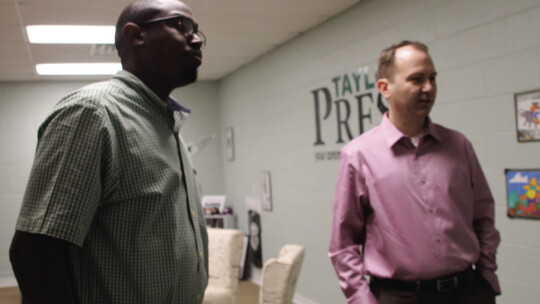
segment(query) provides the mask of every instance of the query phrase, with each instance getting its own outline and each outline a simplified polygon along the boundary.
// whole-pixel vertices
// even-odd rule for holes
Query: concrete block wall
[[[22,82],[18,83],[0,83],[0,151],[0,279],[14,277],[9,260],[8,252],[32,164],[37,141],[37,129],[48,115],[56,103],[66,94],[88,83],[89,82]],[[213,134],[217,135],[201,152],[193,157],[194,166],[198,170],[203,193],[208,194],[224,193],[222,162],[221,164],[221,146],[217,100],[217,82],[201,82],[193,85],[175,90],[172,95],[181,103],[192,110],[192,113],[182,128],[181,132],[184,139],[187,143],[196,142]]]
[[[297,243],[306,247],[307,251],[297,289],[304,303],[346,303],[327,255],[331,217],[331,206],[337,173],[337,160],[317,160],[315,155],[338,151],[344,143],[337,143],[337,131],[346,132],[345,126],[337,124],[338,99],[347,99],[350,112],[348,124],[354,137],[360,134],[358,125],[362,121],[366,130],[379,123],[381,115],[376,106],[377,90],[366,86],[365,77],[373,83],[377,56],[381,49],[402,39],[423,41],[428,45],[438,71],[439,94],[432,115],[434,121],[463,132],[473,143],[496,200],[496,225],[503,235],[498,257],[503,294],[497,303],[536,303],[540,295],[538,288],[540,265],[537,261],[540,251],[540,238],[535,232],[540,225],[538,221],[511,219],[506,217],[505,168],[539,168],[540,142],[518,144],[516,137],[513,94],[540,88],[540,1],[466,0],[365,0],[347,11],[280,47],[221,81],[219,91],[221,128],[234,127],[236,159],[231,161],[224,160],[224,182],[228,200],[234,203],[241,229],[248,231],[246,197],[260,197],[259,170],[270,170],[272,175],[273,212],[261,212],[263,260],[276,255],[285,243]],[[332,108],[327,119],[320,117],[323,145],[316,145],[316,132],[314,90],[326,87],[331,95]],[[362,114],[370,114],[372,119],[359,119],[361,112],[355,96],[371,92],[375,101],[364,100]],[[321,92],[320,111],[325,114],[324,96]],[[341,102],[341,119],[346,115],[345,102]],[[353,79],[366,69],[357,86]],[[260,277],[260,269],[253,269],[254,277]],[[345,77],[351,85],[346,87]]]
[[[199,144],[204,140],[212,136],[212,138],[197,154],[193,155],[192,160],[198,175],[201,186],[202,193],[207,195],[220,194],[224,193],[223,174],[223,169],[221,156],[222,152],[220,124],[219,116],[218,83],[213,81],[207,82],[199,82],[176,90],[170,95],[192,111],[186,122],[182,127],[181,134],[187,145],[194,143]]]

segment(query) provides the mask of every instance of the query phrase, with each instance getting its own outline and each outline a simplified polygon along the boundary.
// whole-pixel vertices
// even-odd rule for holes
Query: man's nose
[[[199,48],[203,48],[205,45],[204,38],[200,36],[203,34],[195,33],[192,36],[191,40],[191,44],[195,44],[199,46]]]
[[[423,85],[422,88],[422,92],[430,92],[434,90],[435,84],[430,80],[426,80]]]

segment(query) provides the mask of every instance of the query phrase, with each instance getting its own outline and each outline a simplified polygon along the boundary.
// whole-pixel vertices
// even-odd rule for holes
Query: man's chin
[[[190,73],[190,77],[189,79],[190,83],[196,82],[198,78],[198,73],[196,69],[195,72],[191,74]]]
[[[194,70],[187,71],[180,76],[180,86],[183,86],[196,82],[198,78],[198,73],[197,69],[192,69]]]
[[[426,114],[426,116],[430,114],[428,113],[431,111],[433,104],[434,103],[422,103],[424,104],[420,104],[418,108],[418,111]]]

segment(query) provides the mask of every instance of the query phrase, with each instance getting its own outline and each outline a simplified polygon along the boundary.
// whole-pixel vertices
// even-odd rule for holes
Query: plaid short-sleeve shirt
[[[207,281],[207,256],[208,241],[196,178],[185,146],[175,130],[173,111],[135,76],[122,70],[110,80],[87,86],[63,98],[39,129],[36,155],[16,229],[20,231],[47,235],[68,241],[78,246],[71,253],[75,291],[80,303],[177,303],[181,304],[201,303]]]

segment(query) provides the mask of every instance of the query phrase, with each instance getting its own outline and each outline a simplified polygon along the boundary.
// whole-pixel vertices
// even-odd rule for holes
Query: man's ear
[[[136,46],[144,44],[144,36],[140,27],[134,23],[130,22],[128,22],[123,26],[122,30],[122,34],[124,38],[128,45],[132,46]]]
[[[389,87],[390,83],[388,79],[386,78],[379,78],[377,82],[377,87],[381,94],[388,100],[391,94],[390,95]]]

